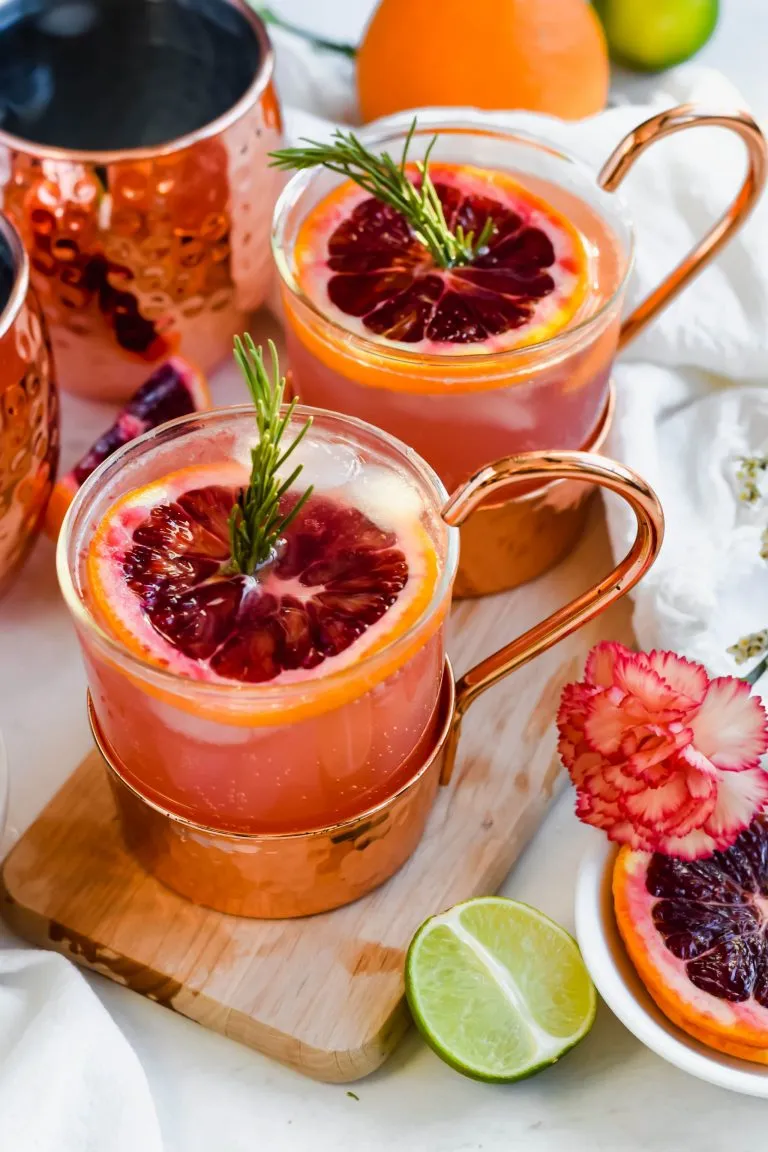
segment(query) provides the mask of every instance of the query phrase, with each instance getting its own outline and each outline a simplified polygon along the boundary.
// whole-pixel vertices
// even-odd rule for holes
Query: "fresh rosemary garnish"
[[[254,403],[259,439],[251,451],[251,472],[248,485],[240,491],[229,518],[229,528],[231,544],[231,570],[249,575],[273,556],[279,538],[304,505],[312,491],[311,485],[287,514],[282,515],[279,507],[281,499],[293,485],[302,471],[302,465],[298,465],[282,483],[278,473],[313,423],[310,417],[287,448],[282,446],[281,441],[296,406],[296,400],[292,400],[281,414],[285,388],[285,378],[281,377],[277,351],[273,342],[269,341],[272,366],[271,378],[266,370],[262,348],[256,346],[248,334],[242,339],[235,337],[234,356],[243,373]]]
[[[445,268],[469,264],[484,249],[494,230],[492,218],[487,218],[478,236],[472,231],[466,232],[460,224],[453,232],[447,224],[442,205],[429,172],[429,158],[438,138],[434,135],[427,148],[423,160],[411,162],[421,180],[418,188],[407,175],[408,153],[417,125],[415,117],[406,137],[401,158],[397,162],[387,152],[377,155],[368,150],[353,132],[334,131],[329,144],[303,138],[303,147],[287,148],[271,152],[272,166],[285,170],[301,170],[321,166],[353,181],[380,201],[396,209],[406,220],[415,238],[427,249],[438,266]]]

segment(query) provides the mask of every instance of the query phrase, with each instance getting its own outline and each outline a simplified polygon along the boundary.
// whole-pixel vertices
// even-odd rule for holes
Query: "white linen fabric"
[[[768,446],[768,394],[759,387],[768,363],[768,232],[764,203],[746,230],[723,257],[630,348],[616,367],[618,403],[611,445],[614,455],[640,470],[657,489],[667,510],[668,534],[661,559],[636,594],[636,624],[639,643],[672,648],[702,659],[717,672],[732,667],[724,648],[742,632],[768,625],[768,588],[759,554],[760,516],[737,502],[733,457]],[[0,1148],[21,1152],[152,1152],[162,1148],[161,1132],[145,1074],[128,1041],[79,971],[61,957],[32,950],[0,947]],[[625,194],[638,228],[638,249],[630,300],[639,300],[723,208],[744,172],[739,143],[720,131],[696,130],[648,152],[628,179]],[[527,114],[497,113],[497,121],[544,136],[578,154],[597,169],[622,135],[661,106],[692,99],[718,109],[741,101],[720,75],[693,67],[668,75],[648,106],[619,106],[583,123],[567,124]],[[289,139],[329,132],[331,123],[351,116],[353,108],[351,63],[340,56],[316,51],[277,31],[278,74]],[[616,549],[622,551],[632,531],[627,515],[611,502],[610,525]]]
[[[162,1142],[159,1124],[145,1074],[131,1046],[76,967],[58,954],[23,949],[0,950],[0,1147],[9,1152],[161,1152]]]

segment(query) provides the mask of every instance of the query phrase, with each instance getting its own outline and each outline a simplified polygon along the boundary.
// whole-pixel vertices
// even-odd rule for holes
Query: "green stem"
[[[296,400],[291,401],[284,413],[281,408],[285,389],[285,378],[281,377],[276,349],[273,343],[269,343],[273,369],[271,379],[266,370],[262,349],[256,347],[250,335],[243,339],[235,338],[235,358],[242,371],[254,405],[259,440],[251,451],[251,472],[248,485],[239,492],[229,518],[231,557],[229,571],[251,576],[262,565],[271,559],[280,537],[307,501],[313,489],[310,485],[287,514],[281,513],[280,502],[302,472],[302,464],[295,467],[288,479],[281,482],[278,471],[298,445],[310,426],[311,419],[307,421],[287,447],[280,445],[296,406]]]
[[[285,20],[267,6],[253,6],[256,12],[267,25],[273,25],[291,33],[320,49],[337,53],[353,60],[357,54],[357,49],[353,46],[317,37],[308,31]]]
[[[763,655],[759,662],[746,674],[742,677],[743,681],[753,687],[768,668],[768,652]]]
[[[328,143],[303,138],[299,146],[277,150],[270,153],[271,165],[282,170],[300,171],[321,166],[354,182],[379,201],[392,207],[406,220],[415,239],[427,249],[438,267],[448,268],[470,264],[485,248],[495,230],[492,218],[487,217],[478,236],[472,231],[466,232],[459,225],[454,232],[448,227],[442,204],[429,171],[429,159],[438,137],[434,136],[426,149],[423,160],[411,162],[420,178],[420,188],[413,183],[407,172],[409,150],[418,124],[414,117],[405,139],[401,158],[396,162],[387,151],[378,155],[370,151],[353,132],[336,130]]]

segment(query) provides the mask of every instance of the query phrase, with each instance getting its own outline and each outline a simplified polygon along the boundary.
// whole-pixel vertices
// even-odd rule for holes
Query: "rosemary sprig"
[[[441,203],[428,169],[430,155],[438,139],[437,135],[433,136],[422,160],[412,162],[421,180],[418,188],[407,175],[408,153],[418,123],[414,117],[406,137],[401,158],[397,162],[387,152],[377,155],[368,150],[353,132],[334,131],[330,143],[322,143],[304,138],[301,147],[287,148],[271,152],[272,166],[285,170],[301,170],[321,166],[353,181],[380,201],[393,207],[405,218],[415,238],[427,249],[438,266],[446,268],[471,263],[486,246],[495,226],[491,218],[487,218],[478,237],[473,231],[466,232],[460,224],[453,232],[448,226]]]
[[[287,515],[281,515],[279,508],[280,500],[293,485],[303,470],[299,464],[282,483],[277,474],[299,444],[313,422],[309,418],[293,441],[286,447],[280,443],[297,404],[293,399],[281,415],[286,379],[281,377],[277,351],[273,342],[269,341],[272,369],[271,379],[265,366],[262,348],[256,346],[248,334],[243,339],[235,337],[234,355],[247,383],[255,408],[259,440],[251,451],[251,472],[248,486],[240,490],[228,521],[231,545],[231,559],[230,570],[249,575],[272,557],[279,538],[304,505],[313,490],[310,485]]]

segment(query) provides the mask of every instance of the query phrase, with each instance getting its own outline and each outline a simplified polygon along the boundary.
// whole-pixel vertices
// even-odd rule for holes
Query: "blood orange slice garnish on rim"
[[[247,482],[247,471],[235,461],[182,469],[124,495],[108,510],[91,539],[86,558],[87,580],[96,613],[106,628],[130,650],[150,662],[195,680],[247,684],[291,683],[331,674],[388,645],[406,632],[429,605],[437,578],[437,558],[431,539],[412,509],[390,511],[386,524],[378,523],[340,491],[314,492],[287,529],[273,559],[249,575],[232,572],[228,520],[239,487]],[[291,491],[282,500],[281,513],[289,511],[301,494]],[[387,477],[385,501],[393,490]]]
[[[705,859],[689,861],[622,848],[614,868],[613,891],[617,923],[628,954],[645,986],[665,1015],[680,1028],[713,1049],[756,1062],[768,1063],[768,816],[758,816],[729,849]]]
[[[344,327],[365,337],[403,344],[412,351],[465,353],[506,350],[528,346],[552,337],[574,321],[587,298],[590,280],[589,259],[581,234],[563,214],[508,174],[465,165],[432,164],[429,169],[449,227],[481,235],[489,217],[495,225],[486,245],[468,265],[440,268],[397,209],[371,196],[351,180],[344,182],[315,206],[301,224],[295,247],[296,272],[303,291],[324,313]]]

